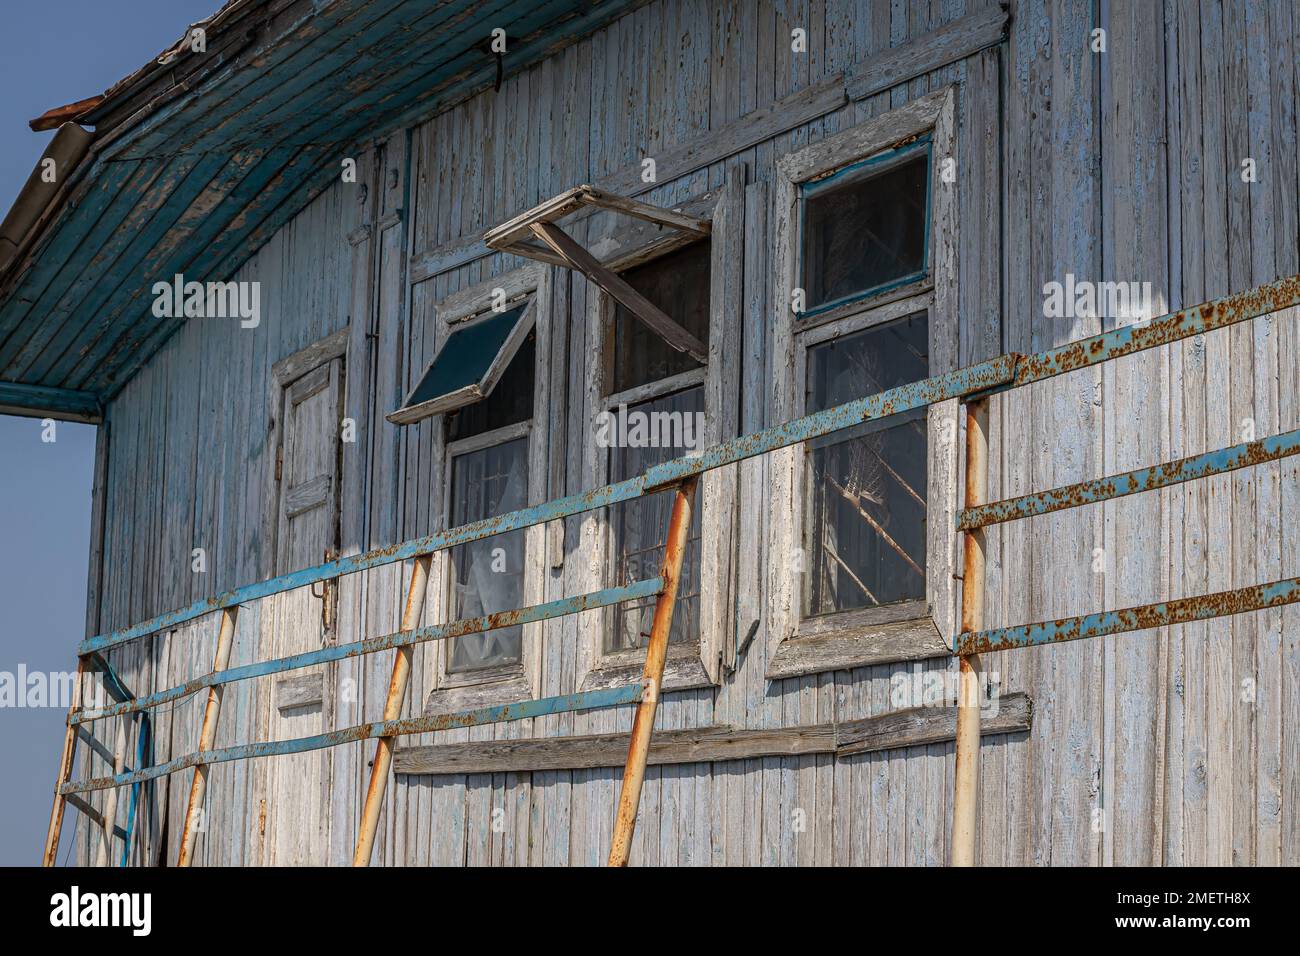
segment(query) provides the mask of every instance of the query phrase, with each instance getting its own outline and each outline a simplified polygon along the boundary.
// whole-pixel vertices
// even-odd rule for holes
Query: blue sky
[[[83,636],[95,435],[93,426],[57,423],[54,442],[43,441],[40,420],[0,416],[0,672],[16,673],[20,664],[33,673],[75,669],[74,645]],[[0,53],[0,215],[7,212],[53,133],[31,133],[26,122],[51,108],[99,94],[182,37],[188,25],[218,10],[222,0],[43,0],[33,3],[9,0],[3,6]],[[0,716],[0,865],[39,864],[66,713],[58,708],[3,708]]]

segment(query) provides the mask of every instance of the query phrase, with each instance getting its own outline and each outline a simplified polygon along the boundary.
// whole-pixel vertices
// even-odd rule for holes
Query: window
[[[437,303],[434,316],[441,345],[402,408],[420,413],[413,421],[429,419],[422,428],[411,430],[410,453],[429,463],[433,471],[432,528],[451,528],[534,505],[549,498],[546,436],[549,402],[545,376],[539,366],[550,349],[549,318],[550,280],[545,271],[529,265],[456,292]],[[426,619],[446,623],[543,602],[545,528],[537,525],[436,551],[431,569]],[[425,713],[442,713],[535,698],[540,685],[542,623],[536,622],[429,643],[425,652],[432,671]],[[442,404],[442,411],[428,413],[430,401]],[[465,397],[466,382],[478,393]],[[459,396],[448,408],[447,396]]]
[[[614,565],[614,584],[624,585],[659,575],[673,495],[660,493],[624,503],[612,509],[610,532]],[[642,421],[668,421],[670,430],[679,421],[682,446],[654,447],[619,447],[611,450],[611,481],[619,481],[645,472],[651,466],[683,455],[692,436],[686,433],[703,413],[703,385],[644,402],[628,408],[628,415],[646,416]],[[699,509],[694,509],[669,639],[670,643],[699,643],[700,538],[701,526]],[[655,602],[654,598],[615,606],[614,625],[607,633],[606,652],[646,647],[648,643]]]
[[[654,465],[702,448],[704,405],[704,367],[687,354],[671,347],[622,305],[616,303],[608,346],[611,356],[613,397],[606,400],[606,411],[614,425],[603,444],[610,445],[610,482],[634,477]],[[621,277],[707,346],[710,309],[710,243],[704,240],[629,271]],[[612,507],[609,522],[613,584],[624,584],[658,575],[672,500],[670,493],[638,498]],[[699,559],[700,515],[695,509],[670,636],[670,643],[699,643]],[[605,640],[605,653],[647,646],[655,599],[616,606]],[[628,404],[629,389],[650,397]]]
[[[919,278],[926,272],[929,198],[929,136],[907,147],[890,150],[851,165],[820,180],[800,185],[801,228],[800,273],[806,296],[806,312],[814,314],[841,303],[857,300]]]
[[[581,487],[593,487],[641,474],[655,464],[677,458],[735,435],[739,416],[739,371],[745,207],[743,180],[734,175],[722,188],[676,207],[708,224],[704,236],[686,234],[665,245],[662,231],[636,226],[594,240],[603,262],[635,294],[647,300],[689,338],[703,346],[706,361],[673,346],[610,291],[587,283],[587,353],[585,414],[596,440],[584,440]],[[720,681],[723,656],[734,636],[736,503],[737,469],[722,469],[704,475],[696,500],[671,631],[664,689],[713,686]],[[585,529],[593,556],[584,569],[582,588],[593,590],[658,576],[673,495],[668,491],[615,505],[600,513]],[[640,680],[655,599],[615,606],[580,618],[579,686],[586,691]]]
[[[927,434],[925,410],[914,410],[887,419],[868,422],[809,443],[807,454],[805,549],[812,563],[805,577],[805,614],[809,616],[925,598]],[[928,317],[922,312],[826,342],[807,350],[807,411],[813,413],[854,399],[928,377]]]
[[[710,242],[705,240],[624,273],[622,278],[707,346],[709,318]],[[612,347],[612,389],[615,393],[704,367],[688,354],[674,349],[620,303],[616,303]]]
[[[471,406],[489,396],[533,326],[533,305],[531,299],[507,310],[489,313],[452,332],[420,380],[399,409],[389,414],[386,419],[396,424],[411,424],[433,415]]]
[[[536,335],[529,334],[489,399],[450,414],[446,423],[450,464],[448,525],[453,527],[520,509],[528,504],[529,436],[513,437],[532,419]],[[526,531],[522,529],[457,546],[450,551],[449,607],[451,620],[480,616],[523,606]],[[448,672],[465,673],[520,663],[522,656],[522,625],[451,639]],[[477,446],[485,440],[493,443],[458,453],[457,447]]]
[[[778,205],[788,210],[788,233],[777,235],[777,301],[790,303],[789,319],[777,322],[773,332],[775,421],[789,420],[950,370],[956,366],[955,273],[955,196],[959,183],[940,183],[935,169],[955,152],[953,89],[940,90],[785,157],[779,162]],[[955,611],[953,515],[956,509],[956,401],[861,424],[774,456],[776,499],[792,501],[791,520],[769,523],[769,579],[777,582],[768,598],[768,629],[778,643],[769,656],[769,679],[946,654]]]

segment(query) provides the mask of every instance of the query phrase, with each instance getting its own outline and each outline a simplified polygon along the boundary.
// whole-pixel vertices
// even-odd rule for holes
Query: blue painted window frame
[[[824,314],[850,303],[863,301],[923,279],[930,274],[930,240],[933,210],[933,164],[932,133],[925,133],[906,144],[888,149],[852,163],[816,180],[798,184],[798,204],[797,283],[805,283],[803,255],[805,244],[805,204],[809,197],[842,186],[849,180],[872,177],[906,161],[915,154],[924,153],[926,160],[926,182],[922,268],[917,271],[794,314],[796,322]]]

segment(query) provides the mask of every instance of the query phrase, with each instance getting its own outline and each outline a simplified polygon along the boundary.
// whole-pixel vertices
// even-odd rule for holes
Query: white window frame
[[[614,394],[606,394],[615,305],[610,295],[589,284],[586,315],[588,342],[601,342],[601,348],[588,350],[583,412],[589,431],[583,438],[583,487],[597,487],[610,481],[611,449],[599,447],[594,439],[598,418],[603,412],[703,384],[705,418],[704,447],[737,435],[739,424],[741,313],[743,292],[744,184],[740,170],[729,175],[723,187],[682,205],[680,210],[711,222],[710,308],[707,366]],[[733,646],[736,544],[737,471],[734,465],[704,474],[696,500],[701,522],[699,644],[670,644],[662,686],[667,691],[720,685],[724,654]],[[614,625],[614,608],[579,617],[578,687],[585,691],[640,682],[645,658],[645,649],[605,651],[605,636]],[[638,225],[588,246],[610,268],[620,272],[648,262],[688,244],[694,237],[666,240],[661,230],[648,241],[644,225]],[[587,590],[595,591],[614,584],[610,520],[604,511],[584,519],[580,547],[591,559],[584,569]]]
[[[549,394],[543,361],[550,352],[551,269],[531,264],[450,295],[435,307],[440,346],[452,331],[493,315],[492,306],[503,291],[506,311],[530,296],[536,339],[533,414],[530,420],[451,442],[445,442],[445,414],[434,416],[434,459],[440,462],[431,493],[442,504],[443,528],[450,522],[453,467],[456,457],[523,437],[528,439],[528,482],[526,500],[528,507],[547,501]],[[460,673],[450,672],[450,641],[430,642],[431,688],[424,706],[424,714],[445,713],[536,698],[541,688],[543,621],[523,624],[520,662]],[[538,525],[524,529],[524,580],[520,607],[543,603],[546,574],[543,560],[546,526]],[[443,623],[453,620],[451,549],[434,552],[426,601],[431,620]]]
[[[957,193],[960,181],[955,122],[956,86],[949,86],[783,157],[777,164],[775,191],[775,302],[783,314],[773,333],[774,421],[787,421],[807,414],[804,401],[809,348],[920,311],[927,311],[931,377],[956,368],[958,351],[957,282]],[[957,537],[953,524],[958,504],[959,401],[953,399],[928,409],[926,599],[805,618],[805,584],[808,562],[804,550],[806,448],[802,444],[773,453],[769,466],[772,513],[790,519],[769,521],[767,610],[770,642],[767,678],[776,679],[883,663],[946,656],[957,617]],[[793,294],[800,280],[800,186],[928,134],[931,138],[929,236],[926,273],[921,279],[801,318],[794,313]],[[943,182],[944,169],[957,170],[956,182]]]

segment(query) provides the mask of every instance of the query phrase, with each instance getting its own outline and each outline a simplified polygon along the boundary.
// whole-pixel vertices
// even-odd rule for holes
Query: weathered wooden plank
[[[844,87],[850,100],[860,100],[885,91],[1000,43],[1005,39],[1009,14],[1007,5],[995,3],[878,55],[868,58],[847,76]]]
[[[831,754],[846,756],[952,741],[955,736],[955,708],[941,706],[915,708],[852,721],[785,728],[740,729],[724,726],[697,729],[659,730],[653,737],[648,760],[652,765],[707,763],[768,757]],[[400,748],[394,758],[394,773],[408,775],[553,771],[621,767],[626,758],[629,734],[612,734],[508,740]],[[1000,698],[996,714],[984,718],[981,731],[988,736],[1028,731],[1032,724],[1032,708],[1028,697],[1021,693]]]
[[[595,184],[601,190],[630,197],[639,196],[661,184],[689,175],[737,152],[816,118],[842,106],[845,101],[842,78],[837,76],[817,86],[801,90],[782,101],[760,109],[722,129],[700,136],[681,146],[655,155],[657,180],[650,183],[643,181],[640,160]],[[480,235],[461,236],[434,249],[416,253],[412,260],[412,281],[418,281],[492,254]]]

